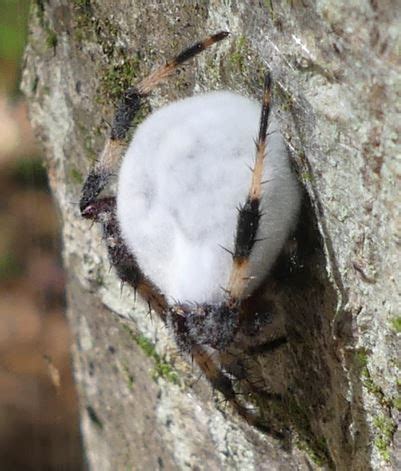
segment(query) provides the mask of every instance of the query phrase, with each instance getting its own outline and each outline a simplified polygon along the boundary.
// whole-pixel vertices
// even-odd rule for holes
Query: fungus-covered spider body
[[[247,98],[225,91],[204,94],[173,103],[153,113],[138,127],[126,152],[120,169],[117,197],[98,198],[124,151],[123,143],[132,121],[145,98],[158,83],[173,73],[179,65],[229,34],[222,32],[209,37],[182,52],[174,59],[152,73],[135,87],[128,89],[117,108],[109,139],[98,163],[89,174],[83,187],[80,208],[83,217],[102,223],[111,261],[122,280],[132,285],[173,331],[179,346],[194,358],[214,387],[222,392],[250,422],[253,415],[236,399],[230,374],[222,370],[210,354],[211,348],[222,352],[231,344],[243,324],[249,324],[249,316],[261,316],[249,312],[248,302],[269,272],[295,224],[300,199],[297,181],[291,170],[286,147],[271,112],[271,75],[266,75],[262,106]]]

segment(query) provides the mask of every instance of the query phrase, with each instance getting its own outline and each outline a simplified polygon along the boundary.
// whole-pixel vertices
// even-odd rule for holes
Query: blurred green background
[[[27,33],[30,1],[25,0],[0,0],[0,470],[83,470],[81,443],[79,431],[77,398],[70,368],[70,337],[64,314],[64,277],[60,257],[59,223],[49,190],[41,152],[37,147],[29,125],[25,100],[19,91],[19,82]]]
[[[29,1],[17,0],[0,0],[0,91],[14,94],[18,93],[18,80],[20,68],[20,62],[26,40],[27,32],[27,20],[29,12]]]

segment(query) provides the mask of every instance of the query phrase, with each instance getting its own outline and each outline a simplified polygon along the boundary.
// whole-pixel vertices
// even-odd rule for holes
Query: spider
[[[223,369],[212,353],[223,352],[237,341],[245,327],[251,325],[256,333],[259,324],[269,322],[268,315],[257,310],[255,302],[259,288],[271,269],[296,222],[300,201],[298,182],[292,172],[286,147],[271,110],[272,81],[268,71],[265,76],[262,106],[242,96],[226,91],[210,92],[171,103],[150,115],[136,130],[121,164],[116,197],[99,197],[125,150],[125,139],[135,116],[154,87],[173,74],[180,65],[228,36],[229,32],[218,32],[184,50],[133,87],[128,88],[117,106],[110,133],[100,158],[88,175],[82,189],[80,211],[84,218],[101,223],[111,262],[122,281],[131,285],[170,328],[179,347],[194,359],[215,389],[219,390],[246,420],[266,430],[251,411],[237,398],[232,378],[241,375]],[[286,340],[279,338],[272,342],[277,346]]]

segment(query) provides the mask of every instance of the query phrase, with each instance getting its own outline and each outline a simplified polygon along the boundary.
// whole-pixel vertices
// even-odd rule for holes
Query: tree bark
[[[264,1],[241,1],[121,0],[117,2],[35,0],[32,9],[22,88],[30,100],[31,120],[45,148],[50,181],[62,218],[65,266],[68,273],[68,315],[75,339],[73,350],[75,375],[80,395],[83,435],[90,469],[229,469],[254,470],[327,468],[360,470],[401,468],[400,283],[400,207],[398,198],[401,170],[400,155],[401,36],[399,32],[400,4],[396,0],[346,2],[299,0],[290,2]],[[252,358],[267,389],[281,393],[284,399],[279,405],[253,397],[262,413],[291,432],[285,443],[254,430],[221,401],[190,361],[179,353],[171,336],[156,316],[152,316],[128,287],[121,292],[119,280],[109,265],[99,228],[80,218],[78,203],[83,179],[103,145],[115,101],[123,89],[148,73],[154,66],[200,38],[222,29],[231,31],[231,39],[206,52],[154,93],[150,100],[151,108],[191,94],[223,87],[259,99],[264,71],[269,67],[273,75],[275,107],[300,180],[305,189],[304,206],[295,240],[299,257],[295,275],[280,277],[277,270],[266,290],[266,301],[282,320],[289,343],[279,352]]]

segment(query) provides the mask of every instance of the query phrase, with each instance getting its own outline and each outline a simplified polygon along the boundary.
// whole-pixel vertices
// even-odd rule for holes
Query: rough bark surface
[[[356,470],[401,468],[400,284],[400,153],[401,47],[399,2],[310,0],[285,1],[225,1],[121,0],[116,2],[37,0],[33,2],[23,88],[30,101],[32,121],[46,150],[50,181],[62,216],[65,266],[69,273],[68,314],[75,338],[74,365],[81,401],[83,434],[90,469],[239,469],[243,470],[308,469],[320,466]],[[282,320],[290,342],[278,353],[253,357],[253,373],[262,379],[266,390],[280,392],[284,399],[278,406],[255,396],[259,409],[273,422],[291,431],[284,443],[253,430],[216,396],[189,361],[181,356],[165,327],[125,288],[122,293],[115,273],[110,269],[98,226],[91,227],[80,217],[77,204],[83,178],[102,147],[116,99],[126,85],[145,75],[155,64],[208,33],[228,29],[232,38],[206,53],[154,93],[151,107],[205,90],[228,88],[258,99],[265,66],[272,70],[276,108],[300,179],[305,189],[305,202],[296,239],[299,255],[296,273],[283,277],[273,274],[266,292],[266,301]]]

